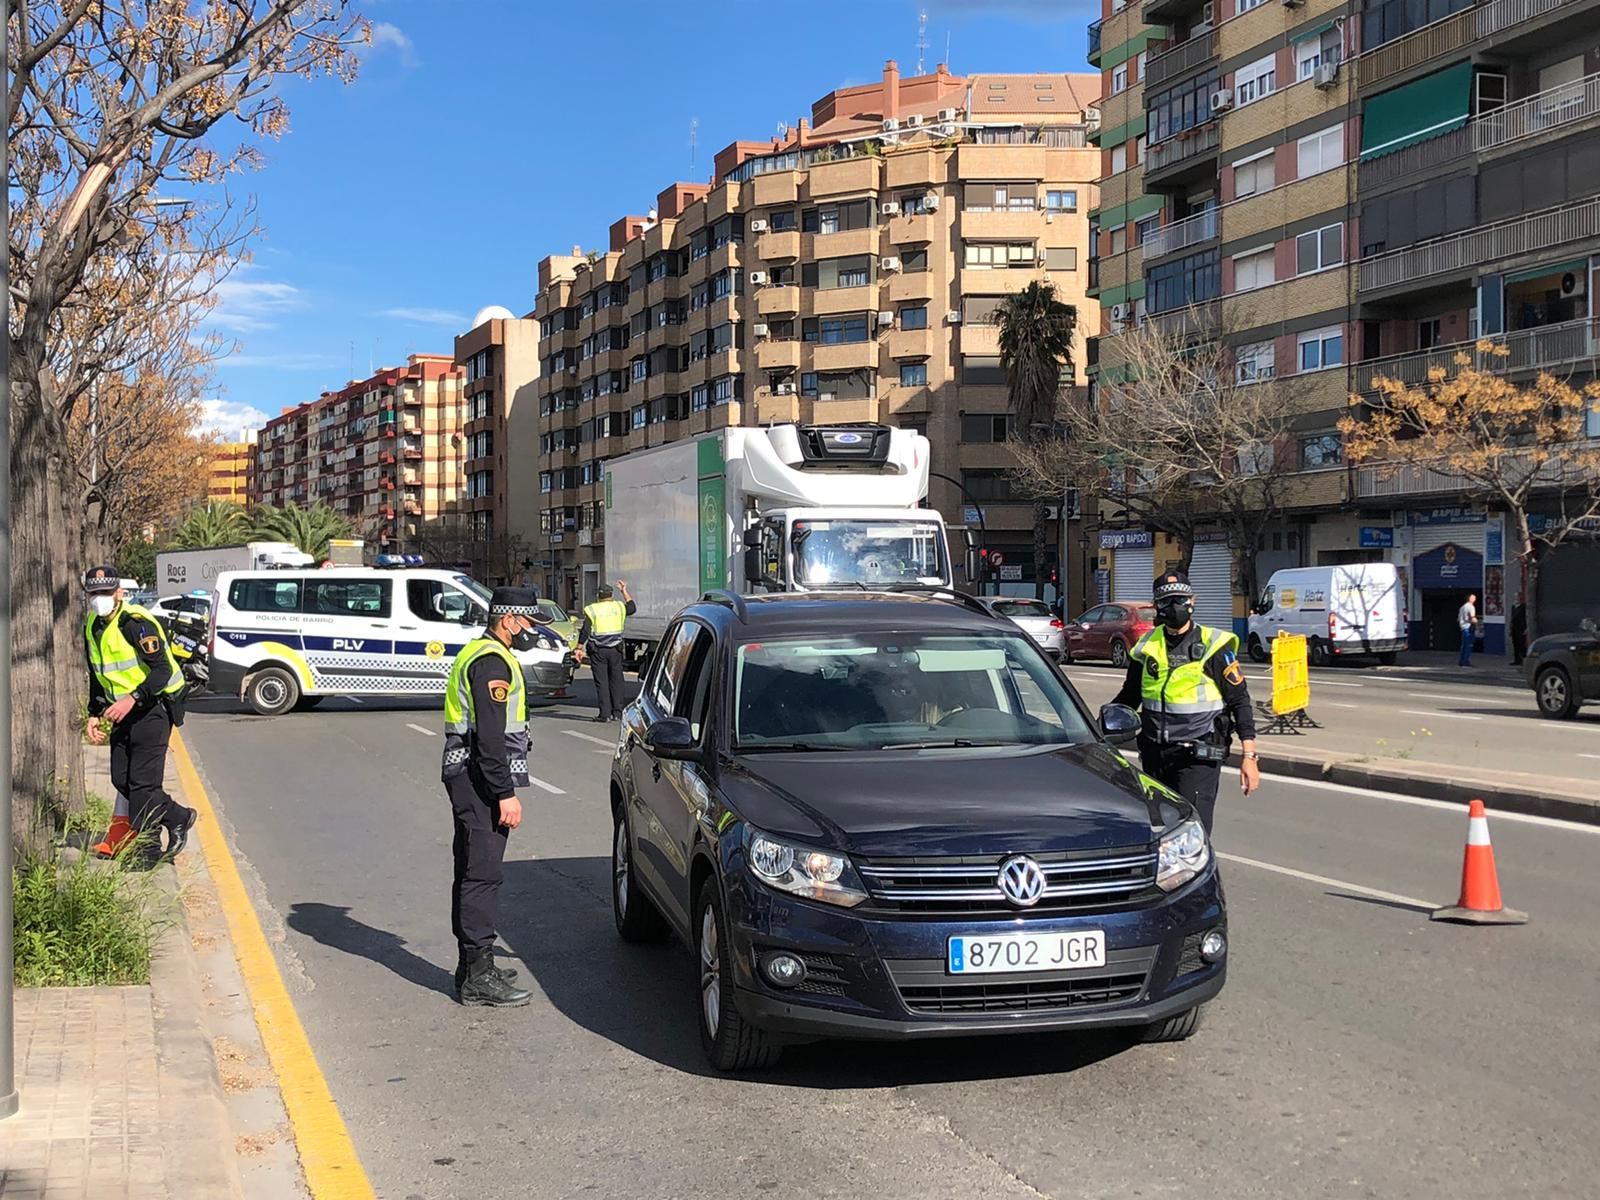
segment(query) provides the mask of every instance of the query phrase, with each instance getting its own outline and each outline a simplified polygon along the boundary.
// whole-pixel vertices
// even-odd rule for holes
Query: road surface
[[[227,826],[312,1043],[376,1190],[383,1197],[907,1197],[1319,1197],[1592,1196],[1600,1173],[1600,1025],[1593,1018],[1600,987],[1600,832],[1533,819],[1496,818],[1492,830],[1507,902],[1533,914],[1525,928],[1475,929],[1429,923],[1427,908],[1454,899],[1467,820],[1459,808],[1276,780],[1247,801],[1225,791],[1218,833],[1231,912],[1232,974],[1199,1036],[1183,1045],[1133,1046],[1116,1037],[1011,1038],[897,1046],[824,1043],[793,1050],[774,1074],[729,1079],[707,1072],[696,1038],[694,969],[680,948],[623,947],[612,932],[608,881],[607,734],[578,704],[539,709],[524,827],[512,836],[501,932],[536,996],[520,1011],[462,1010],[448,998],[455,955],[448,920],[450,818],[439,784],[438,710],[330,701],[316,712],[259,719],[223,701],[201,702],[184,733]]]

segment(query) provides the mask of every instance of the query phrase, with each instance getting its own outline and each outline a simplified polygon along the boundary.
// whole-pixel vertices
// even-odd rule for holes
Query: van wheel
[[[1250,634],[1247,643],[1247,651],[1252,660],[1258,663],[1267,662],[1270,656],[1259,636],[1255,634]]]
[[[280,715],[295,707],[300,695],[298,683],[289,671],[278,667],[266,667],[255,673],[245,694],[245,700],[257,714],[267,716]]]
[[[781,1047],[773,1045],[765,1032],[746,1021],[737,1006],[733,976],[733,958],[717,878],[709,875],[702,883],[695,910],[697,915],[695,952],[698,969],[697,1004],[702,1045],[709,1062],[719,1071],[730,1072],[771,1067],[781,1055]]]
[[[1172,1042],[1186,1040],[1196,1032],[1201,1024],[1202,1006],[1197,1006],[1189,1010],[1166,1020],[1146,1027],[1142,1034],[1141,1040],[1147,1043]]]
[[[1581,703],[1575,698],[1567,672],[1559,666],[1549,666],[1542,669],[1536,678],[1535,691],[1538,707],[1544,715],[1560,719],[1575,718]]]
[[[1394,651],[1380,653],[1377,657],[1380,664],[1384,666],[1395,666],[1398,660],[1398,653]]]
[[[1310,643],[1308,656],[1310,665],[1324,667],[1332,663],[1333,657],[1329,643],[1323,639],[1313,638]]]
[[[294,708],[295,711],[307,711],[316,707],[326,698],[322,696],[310,696],[302,694],[295,703]]]
[[[1123,668],[1127,666],[1128,658],[1126,644],[1119,638],[1113,638],[1110,644],[1110,660],[1114,667]]]

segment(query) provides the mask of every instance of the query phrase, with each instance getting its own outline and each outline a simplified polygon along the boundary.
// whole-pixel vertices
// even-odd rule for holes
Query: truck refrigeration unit
[[[873,424],[814,426],[784,424],[761,428],[733,428],[625,455],[605,464],[605,577],[627,582],[639,609],[628,622],[626,640],[631,661],[650,654],[675,613],[711,589],[755,593],[952,587],[952,574],[944,522],[939,512],[923,506],[928,491],[930,443],[921,433]]]

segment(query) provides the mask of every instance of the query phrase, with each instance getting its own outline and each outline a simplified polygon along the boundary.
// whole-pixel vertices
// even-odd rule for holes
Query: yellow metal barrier
[[[1272,656],[1272,686],[1271,707],[1274,714],[1284,716],[1305,710],[1309,706],[1310,690],[1308,663],[1308,641],[1304,635],[1293,635],[1280,631],[1271,644]]]

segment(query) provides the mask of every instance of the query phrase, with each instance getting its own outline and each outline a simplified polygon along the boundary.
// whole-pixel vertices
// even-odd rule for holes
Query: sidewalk
[[[1409,651],[1404,653],[1396,666],[1368,668],[1378,675],[1421,679],[1456,684],[1527,688],[1523,666],[1512,666],[1509,658],[1504,656],[1474,655],[1471,668],[1459,667],[1456,653],[1444,651]]]

